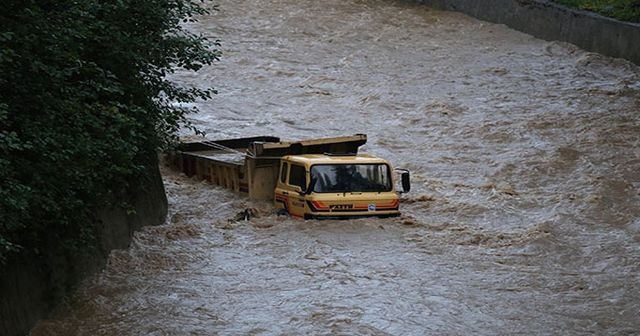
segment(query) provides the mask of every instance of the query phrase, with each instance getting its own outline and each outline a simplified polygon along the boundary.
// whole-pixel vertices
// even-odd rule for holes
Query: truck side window
[[[288,167],[288,163],[284,162],[282,163],[281,172],[280,180],[282,183],[286,183],[286,179]]]
[[[306,182],[305,167],[293,164],[292,164],[290,169],[289,180],[289,185],[298,186],[303,190],[306,190]]]

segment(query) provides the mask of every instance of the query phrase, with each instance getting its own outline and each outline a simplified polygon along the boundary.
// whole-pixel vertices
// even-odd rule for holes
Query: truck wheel
[[[287,210],[285,209],[278,209],[276,213],[278,217],[279,216],[289,216],[289,214]]]

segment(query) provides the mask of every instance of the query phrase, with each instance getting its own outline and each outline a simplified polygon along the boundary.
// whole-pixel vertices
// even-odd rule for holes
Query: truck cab
[[[357,217],[368,216],[390,217],[399,215],[399,196],[395,189],[393,169],[386,160],[364,154],[306,154],[302,155],[288,155],[281,158],[279,172],[274,194],[274,203],[276,208],[282,209],[292,216],[308,219],[313,218]],[[402,192],[406,192],[410,188],[408,172],[403,172],[402,176],[403,184]]]

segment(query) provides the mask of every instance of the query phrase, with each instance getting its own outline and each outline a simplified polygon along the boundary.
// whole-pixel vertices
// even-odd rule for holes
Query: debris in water
[[[238,213],[231,219],[228,221],[247,221],[255,217],[255,218],[259,218],[259,212],[257,209],[253,208],[247,208],[242,211]]]

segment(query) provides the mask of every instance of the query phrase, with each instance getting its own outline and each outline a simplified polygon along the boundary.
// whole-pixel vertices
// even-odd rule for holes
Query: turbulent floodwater
[[[191,85],[216,87],[220,92],[214,100],[198,105],[202,112],[193,121],[212,138],[271,135],[294,139],[367,133],[370,141],[362,150],[390,159],[397,166],[412,169],[413,191],[403,199],[403,218],[336,221],[305,221],[273,216],[271,204],[251,202],[217,187],[189,179],[163,166],[171,213],[165,226],[143,228],[128,250],[114,251],[104,272],[90,280],[53,316],[35,326],[32,335],[348,335],[639,334],[640,326],[640,69],[625,61],[600,56],[563,43],[542,41],[502,26],[402,2],[374,0],[297,0],[241,1],[219,0],[220,11],[192,26],[194,30],[222,40],[223,61],[197,74],[179,73],[174,80]],[[234,216],[245,208],[253,208],[259,217],[244,221]]]

